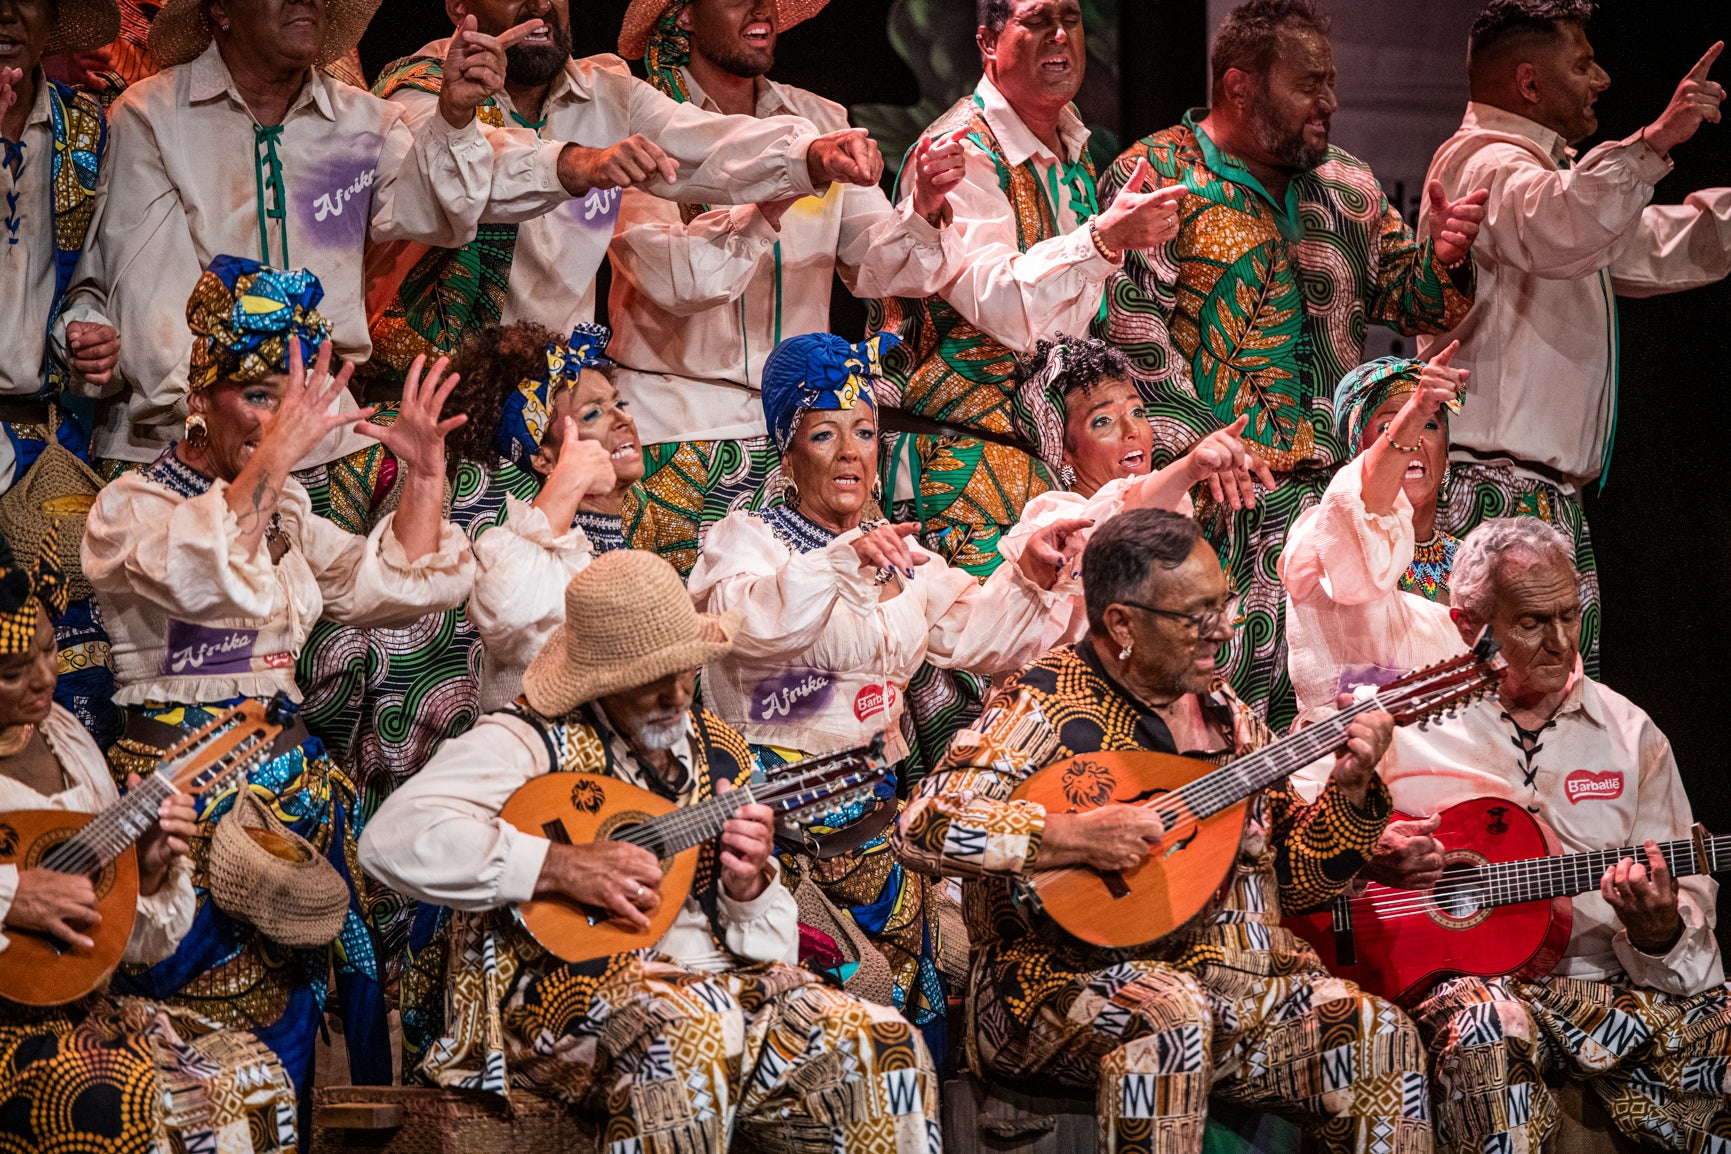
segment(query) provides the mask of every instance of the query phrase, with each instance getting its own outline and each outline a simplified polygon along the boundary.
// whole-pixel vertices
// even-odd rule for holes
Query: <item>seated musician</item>
[[[269,1050],[242,1031],[183,1037],[166,1011],[144,1000],[93,995],[62,1005],[35,1008],[7,1000],[0,984],[0,1149],[86,1151],[205,1150],[223,1154],[295,1148],[295,1099],[288,1077]],[[41,560],[24,568],[0,539],[0,852],[21,852],[6,814],[22,810],[104,811],[119,798],[100,748],[74,716],[51,700],[58,666],[52,612],[65,608],[69,591],[59,571],[44,558],[52,555],[52,538]],[[136,917],[123,960],[149,964],[169,956],[192,923],[195,906],[187,848],[196,823],[191,797],[176,794],[163,801],[157,824],[136,842],[139,883]],[[11,944],[7,935],[48,934],[76,947],[91,947],[87,932],[103,916],[96,891],[88,877],[0,864],[0,958]]]
[[[505,1092],[507,1083],[544,1092],[603,1118],[608,1149],[720,1151],[740,1132],[739,1150],[800,1132],[826,1150],[919,1153],[938,1149],[936,1080],[920,1033],[892,1008],[855,1000],[797,967],[797,912],[771,855],[773,816],[765,805],[741,806],[718,839],[702,848],[690,897],[664,893],[658,860],[647,850],[618,840],[571,846],[521,832],[499,816],[517,788],[546,772],[578,772],[615,777],[687,807],[751,779],[756,763],[743,737],[693,702],[697,669],[732,648],[737,618],[697,614],[673,566],[652,553],[621,549],[599,556],[567,586],[565,620],[523,676],[524,695],[512,709],[486,714],[470,731],[447,742],[420,772],[400,785],[369,822],[359,844],[363,867],[405,895],[455,908],[448,927],[450,972],[430,997],[449,1007],[443,1037],[430,1048],[419,1074],[436,1083]],[[654,947],[580,963],[560,962],[528,936],[508,913],[510,904],[556,895],[607,911],[625,927],[644,927],[663,901],[683,901],[679,914]],[[414,971],[404,978],[405,997],[428,982]]]
[[[1081,752],[1143,749],[1227,762],[1266,744],[1271,736],[1217,675],[1215,655],[1234,627],[1235,604],[1215,554],[1190,518],[1155,508],[1123,512],[1095,529],[1083,557],[1083,582],[1090,632],[1027,668],[919,787],[900,821],[898,850],[910,867],[968,878],[965,901],[974,952],[968,1047],[974,1069],[999,1077],[1097,1088],[1102,1151],[1200,1151],[1209,1093],[1304,1120],[1326,1151],[1430,1148],[1419,1038],[1396,1008],[1326,974],[1313,952],[1279,924],[1281,907],[1303,908],[1327,900],[1371,853],[1391,809],[1372,767],[1389,740],[1390,718],[1375,712],[1354,720],[1323,797],[1306,807],[1285,787],[1253,797],[1244,842],[1225,899],[1194,924],[1147,948],[1102,950],[1071,939],[1014,900],[1012,881],[1067,864],[1120,871],[1158,852],[1165,832],[1150,809],[1113,804],[1080,814],[1056,814],[1009,796],[1028,773]]]
[[[1488,519],[1469,535],[1456,553],[1451,579],[1451,612],[1464,640],[1489,626],[1509,665],[1497,694],[1468,708],[1450,725],[1399,731],[1380,769],[1398,811],[1428,816],[1470,798],[1498,795],[1519,804],[1555,830],[1564,853],[1641,846],[1603,874],[1598,892],[1573,898],[1572,936],[1556,969],[1540,980],[1452,978],[1437,984],[1413,1014],[1432,1053],[1439,1148],[1452,1151],[1540,1150],[1558,1124],[1558,1108],[1543,1079],[1551,1073],[1589,1082],[1620,1129],[1633,1138],[1677,1151],[1712,1149],[1731,1138],[1727,1069],[1731,1054],[1731,1003],[1714,934],[1716,884],[1707,877],[1673,878],[1654,842],[1688,838],[1693,820],[1670,746],[1651,719],[1627,699],[1584,675],[1577,653],[1583,613],[1571,539],[1534,517]],[[1386,845],[1367,874],[1404,888],[1428,888],[1439,880],[1442,862],[1435,839],[1419,836]]]

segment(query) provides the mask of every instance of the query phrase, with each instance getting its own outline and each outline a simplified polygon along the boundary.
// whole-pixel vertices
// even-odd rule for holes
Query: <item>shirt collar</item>
[[[759,118],[788,114],[796,114],[789,97],[788,89],[764,76],[758,76],[755,82],[756,101],[753,115]],[[720,109],[708,95],[686,65],[680,69],[691,104],[708,111],[720,113]]]
[[[1298,210],[1298,183],[1303,174],[1296,175],[1288,181],[1284,201],[1277,201],[1236,155],[1221,148],[1199,124],[1209,112],[1206,108],[1192,108],[1184,114],[1183,123],[1196,137],[1206,167],[1220,178],[1254,190],[1274,209],[1282,232],[1289,239],[1296,239],[1302,232]]]
[[[1574,672],[1564,699],[1554,716],[1558,717],[1575,712],[1584,713],[1588,719],[1602,728],[1610,727],[1612,720],[1597,683],[1585,675],[1581,660],[1577,656]]]
[[[32,106],[26,121],[26,127],[51,124],[52,116],[49,103],[50,97],[49,91],[50,80],[39,66],[34,73],[35,94]]]
[[[1576,152],[1558,133],[1531,119],[1490,104],[1469,101],[1461,126],[1462,131],[1482,131],[1521,136],[1535,143],[1560,166],[1574,158]]]
[[[1073,103],[1066,106],[1060,115],[1058,129],[1061,144],[1067,156],[1055,157],[1047,146],[1028,128],[1003,95],[987,77],[982,76],[975,90],[975,100],[1010,164],[1019,165],[1036,156],[1046,160],[1072,163],[1081,158],[1091,132],[1082,121]]]
[[[188,93],[190,103],[200,103],[226,96],[230,97],[239,108],[251,114],[214,39],[202,54],[185,66],[191,71]],[[324,119],[334,122],[336,117],[329,88],[332,81],[317,69],[309,69],[307,81],[289,107],[285,121],[309,101]]]
[[[627,771],[633,783],[653,789],[654,770],[639,760],[625,736],[615,728],[598,702],[590,705],[589,712],[597,729],[607,742],[612,753],[614,763]],[[678,742],[670,751],[683,769],[683,780],[678,789],[680,798],[688,797],[696,783],[692,771],[692,747],[693,725],[691,712],[687,711],[684,730]]]

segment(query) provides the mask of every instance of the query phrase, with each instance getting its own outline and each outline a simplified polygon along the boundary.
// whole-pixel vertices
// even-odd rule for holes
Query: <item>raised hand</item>
[[[1725,44],[1721,41],[1713,44],[1680,83],[1665,110],[1641,135],[1647,144],[1663,155],[1692,137],[1704,121],[1719,123],[1721,119],[1721,104],[1725,96],[1725,87],[1708,79],[1708,72],[1723,50]]]
[[[1096,235],[1107,248],[1115,252],[1133,249],[1143,250],[1159,246],[1176,236],[1179,228],[1177,215],[1179,206],[1186,194],[1185,185],[1178,184],[1148,191],[1154,175],[1145,159],[1138,159],[1129,179],[1108,207],[1100,213],[1095,222]]]
[[[1087,543],[1087,530],[1095,524],[1092,518],[1075,518],[1056,521],[1039,529],[1028,539],[1019,562],[1019,568],[1028,580],[1044,590],[1051,590],[1061,575],[1068,573],[1073,577],[1079,576],[1080,557]]]
[[[1253,508],[1255,504],[1255,482],[1260,481],[1266,490],[1274,489],[1277,482],[1265,462],[1247,448],[1242,436],[1249,419],[1249,413],[1243,413],[1233,424],[1215,431],[1195,444],[1183,459],[1187,474],[1185,488],[1206,482],[1213,499],[1234,509]]]
[[[919,532],[919,525],[909,522],[881,525],[863,534],[850,543],[860,559],[862,566],[891,573],[899,572],[910,579],[914,576],[914,566],[923,565],[930,561],[928,556],[911,550],[906,540]],[[887,583],[889,576],[879,573],[883,578],[879,583]]]
[[[425,355],[418,355],[406,374],[398,419],[389,426],[365,425],[360,431],[380,442],[408,469],[429,476],[442,477],[445,470],[445,443],[447,435],[468,421],[467,414],[460,414],[441,420],[440,415],[444,404],[460,379],[457,374],[446,374],[448,359],[441,356],[425,374]]]
[[[543,28],[543,22],[536,18],[514,26],[496,37],[478,32],[476,17],[472,14],[465,17],[450,40],[443,66],[443,77],[439,98],[439,110],[451,127],[462,128],[473,119],[475,112],[485,101],[503,90],[507,68],[506,49]]]
[[[1440,814],[1426,818],[1390,822],[1379,840],[1371,860],[1362,873],[1368,879],[1399,888],[1419,891],[1432,889],[1442,879],[1444,864],[1442,843],[1433,836],[1440,824]]]
[[[581,196],[593,189],[629,188],[659,180],[668,184],[677,179],[679,164],[657,145],[641,134],[635,134],[607,148],[590,148],[573,144],[566,145],[559,158],[557,173],[563,187],[573,196]]]
[[[192,796],[176,793],[164,799],[159,808],[158,821],[137,842],[137,856],[140,892],[147,896],[159,891],[174,861],[187,853],[189,842],[195,831],[197,818]],[[137,774],[130,774],[126,783],[129,790],[138,785],[141,780]]]
[[[605,840],[585,845],[551,844],[535,886],[534,898],[566,898],[586,906],[607,911],[614,920],[634,929],[649,929],[648,916],[660,906],[662,873],[655,855],[641,847],[624,841]]]
[[[575,419],[568,416],[561,419],[558,455],[549,478],[550,482],[556,478],[568,485],[582,497],[597,496],[612,492],[618,482],[611,456],[604,444],[598,441],[580,439]]]
[[[761,895],[775,876],[767,869],[775,834],[775,818],[771,808],[760,804],[746,804],[724,823],[719,854],[724,892],[735,902],[749,902]],[[716,784],[717,794],[729,792],[734,788],[731,782],[723,780]]]
[[[1393,441],[1406,445],[1417,445],[1427,424],[1434,419],[1443,406],[1458,399],[1464,391],[1470,375],[1470,370],[1452,367],[1452,360],[1459,347],[1458,339],[1434,355],[1421,372],[1418,389],[1412,394],[1390,423],[1385,435]]]
[[[913,180],[912,195],[914,211],[923,218],[936,225],[941,215],[947,215],[949,192],[961,182],[965,171],[965,156],[963,144],[968,128],[962,127],[940,138],[921,136],[909,161],[908,170]]]
[[[813,186],[819,188],[833,182],[863,186],[875,185],[882,176],[883,160],[877,145],[864,128],[852,128],[821,135],[812,140],[807,153],[808,175]]]
[[[66,327],[69,366],[88,383],[99,386],[109,383],[117,364],[120,345],[118,332],[112,326],[82,321],[70,321]]]
[[[1656,955],[1667,953],[1681,935],[1683,924],[1678,908],[1678,887],[1655,841],[1643,842],[1645,864],[1624,857],[1605,871],[1600,884],[1601,895],[1617,914],[1628,933],[1630,942],[1645,953]]]
[[[306,370],[300,338],[289,337],[289,378],[275,411],[260,418],[266,429],[253,458],[264,460],[273,473],[280,469],[285,476],[332,431],[367,420],[374,413],[371,408],[344,412],[331,411],[336,400],[347,388],[354,366],[346,361],[334,376],[330,371],[334,343],[327,339],[320,344],[311,373]]]
[[[22,84],[24,77],[23,71],[18,68],[0,68],[0,117],[4,117],[9,108],[16,102],[18,96],[17,87]]]
[[[1433,179],[1426,188],[1429,201],[1428,222],[1436,260],[1445,265],[1454,265],[1468,255],[1484,220],[1489,193],[1487,188],[1476,190],[1455,201],[1448,200],[1441,182]]]

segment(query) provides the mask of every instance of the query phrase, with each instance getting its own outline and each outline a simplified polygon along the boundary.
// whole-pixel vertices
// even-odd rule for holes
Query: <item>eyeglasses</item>
[[[1133,602],[1117,602],[1127,606],[1185,623],[1200,636],[1214,632],[1223,621],[1229,621],[1234,631],[1245,622],[1241,610],[1241,598],[1234,596],[1220,606],[1208,608],[1196,613],[1186,613]]]

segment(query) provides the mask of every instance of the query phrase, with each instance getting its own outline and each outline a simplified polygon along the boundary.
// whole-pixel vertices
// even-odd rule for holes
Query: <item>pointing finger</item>
[[[1430,364],[1439,368],[1448,368],[1455,354],[1458,350],[1459,344],[1458,338],[1431,358]]]
[[[1710,69],[1722,52],[1724,47],[1724,41],[1718,41],[1712,45],[1694,67],[1687,75],[1687,79],[1705,80]]]
[[[1141,193],[1152,179],[1152,171],[1145,158],[1139,158],[1123,190],[1126,193]]]
[[[514,26],[494,38],[500,48],[508,48],[529,36],[539,31],[544,27],[544,23],[539,19],[533,19]]]
[[[1434,211],[1446,212],[1449,205],[1443,186],[1440,181],[1433,179],[1427,183],[1427,198]]]

